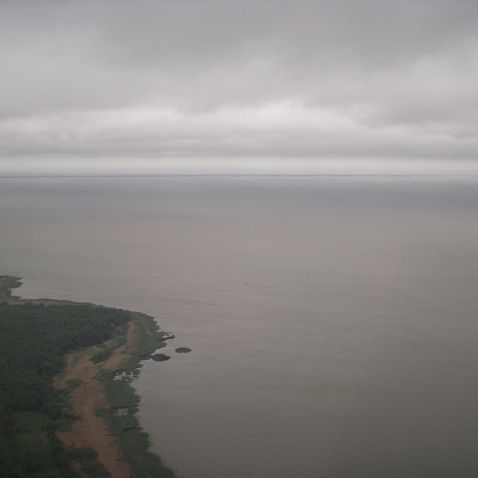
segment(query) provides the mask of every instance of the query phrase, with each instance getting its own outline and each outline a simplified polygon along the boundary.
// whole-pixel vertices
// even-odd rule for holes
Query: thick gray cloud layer
[[[117,158],[134,161],[178,160],[182,158],[215,158],[226,162],[246,158],[286,158],[299,161],[329,158],[437,159],[474,160],[478,146],[478,2],[474,0],[365,0],[295,1],[175,0],[137,1],[0,0],[0,164],[21,164],[27,157],[43,162],[83,158],[86,163]]]

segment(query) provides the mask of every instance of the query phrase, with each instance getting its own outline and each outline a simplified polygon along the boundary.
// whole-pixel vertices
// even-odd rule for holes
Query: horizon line
[[[285,178],[290,177],[310,178],[317,177],[343,178],[366,177],[401,177],[405,178],[424,177],[478,177],[478,173],[343,173],[313,173],[309,174],[299,173],[204,173],[195,174],[193,173],[156,173],[154,174],[52,174],[0,175],[0,179],[26,179],[69,178],[156,178],[179,177],[281,177]]]

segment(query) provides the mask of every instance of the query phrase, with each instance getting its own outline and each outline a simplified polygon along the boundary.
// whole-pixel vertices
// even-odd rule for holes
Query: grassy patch
[[[66,383],[69,388],[69,391],[71,391],[81,385],[82,381],[79,379],[70,379],[72,380],[67,380]]]
[[[81,472],[85,473],[91,478],[110,478],[109,474],[104,468],[98,460],[96,452],[94,450],[82,448],[73,448],[69,449],[67,454],[69,462],[75,462],[79,464]]]
[[[115,336],[110,340],[101,345],[98,350],[90,359],[92,362],[97,363],[102,362],[110,358],[114,350],[126,343],[125,333],[127,329],[125,327],[121,327],[115,332]]]

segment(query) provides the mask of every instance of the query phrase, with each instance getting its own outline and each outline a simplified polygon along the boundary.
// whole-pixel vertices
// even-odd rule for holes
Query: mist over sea
[[[0,273],[24,276],[21,296],[79,300],[142,311],[157,317],[161,327],[177,336],[165,350],[173,359],[164,363],[147,362],[135,386],[142,398],[139,417],[163,460],[177,471],[178,478],[353,478],[478,477],[478,177],[374,177],[211,177],[35,178],[0,179]],[[191,354],[174,354],[177,346],[192,347]]]

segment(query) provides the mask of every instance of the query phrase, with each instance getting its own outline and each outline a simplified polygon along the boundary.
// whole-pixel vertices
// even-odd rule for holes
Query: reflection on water
[[[478,307],[478,183],[472,179],[380,178],[196,178],[64,179],[0,180],[0,271],[25,276],[24,296],[50,296],[89,301],[140,310],[157,316],[162,326],[177,335],[164,350],[172,359],[164,363],[147,362],[136,386],[143,397],[140,419],[164,458],[183,478],[396,477],[478,477],[478,412],[478,356],[476,352]],[[175,347],[192,347],[191,354],[176,354]]]

